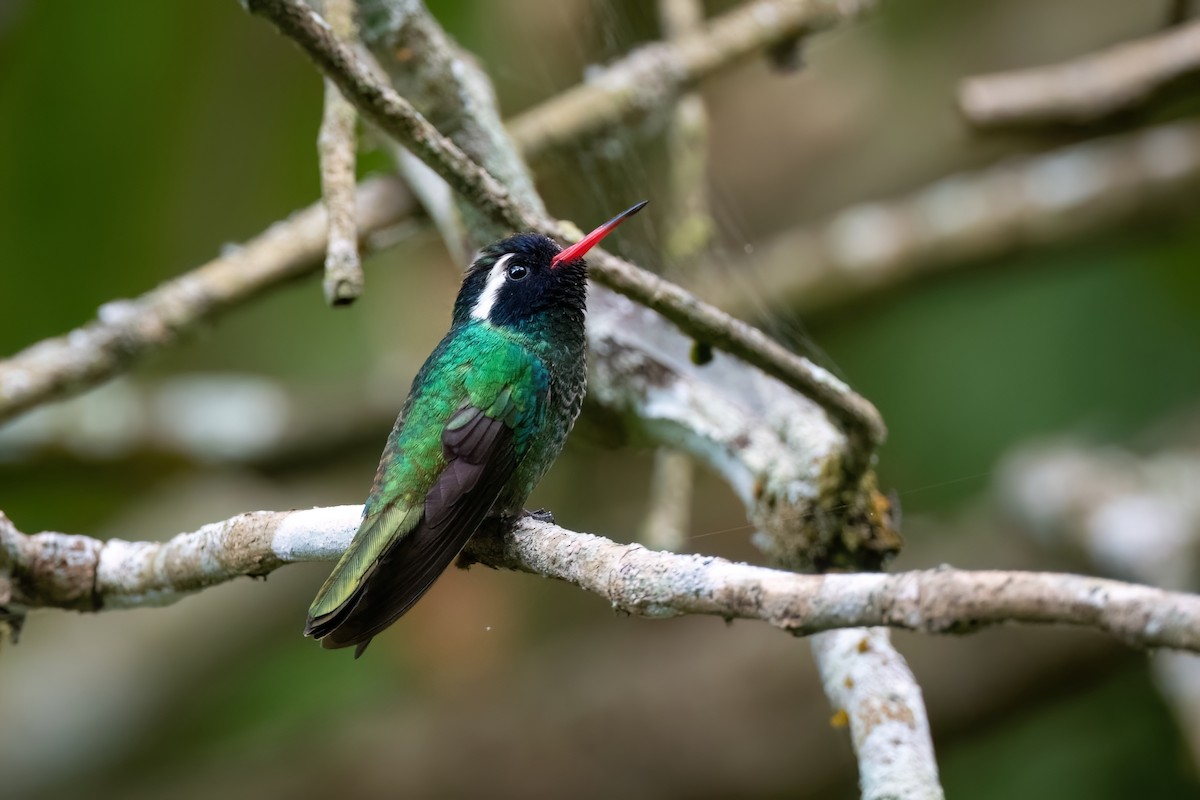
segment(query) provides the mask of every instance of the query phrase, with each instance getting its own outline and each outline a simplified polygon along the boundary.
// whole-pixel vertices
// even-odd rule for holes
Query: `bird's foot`
[[[533,510],[525,510],[525,515],[532,518],[536,521],[551,524],[556,524],[553,514],[548,510],[544,508]]]

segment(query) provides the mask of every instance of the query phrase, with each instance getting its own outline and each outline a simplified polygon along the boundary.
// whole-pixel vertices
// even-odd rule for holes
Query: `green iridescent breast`
[[[418,505],[446,464],[441,437],[457,411],[466,403],[484,410],[489,416],[501,419],[514,431],[517,456],[522,460],[530,453],[545,415],[551,377],[543,363],[523,343],[483,321],[474,321],[451,330],[426,361],[414,382],[400,420],[391,434],[368,503],[368,510],[382,499],[392,503],[396,498],[408,504]]]

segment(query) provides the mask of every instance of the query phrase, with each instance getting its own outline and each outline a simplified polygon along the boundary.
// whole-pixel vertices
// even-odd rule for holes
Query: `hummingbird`
[[[373,638],[412,607],[456,557],[486,517],[519,516],[531,491],[559,454],[581,408],[586,385],[585,334],[587,252],[625,220],[647,205],[643,200],[565,249],[541,233],[520,233],[482,249],[465,276],[454,305],[450,329],[419,370],[383,452],[357,533],[310,606],[303,634],[317,638],[325,648],[354,647],[357,659]]]

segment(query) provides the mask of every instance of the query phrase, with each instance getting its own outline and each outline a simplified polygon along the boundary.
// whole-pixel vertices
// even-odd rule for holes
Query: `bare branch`
[[[547,215],[531,174],[503,123],[491,81],[474,57],[457,45],[420,0],[360,0],[364,23],[363,40],[398,93],[410,101],[426,118],[437,121],[437,129],[490,174],[496,177],[524,207],[544,219]],[[415,177],[418,195],[439,228],[451,253],[462,252],[457,261],[465,265],[474,251],[511,233],[513,228],[484,215],[451,192],[423,163],[416,175],[410,164],[420,162],[399,144],[393,148],[401,153],[394,159],[411,183]],[[447,197],[420,189],[438,183]]]
[[[376,78],[372,70],[332,36],[324,22],[299,0],[247,0],[250,10],[268,18],[298,43],[361,112],[413,152],[471,204],[496,221],[516,229],[527,228],[562,238],[571,238],[573,229],[543,218],[521,204],[496,179],[470,159],[456,144],[442,136],[413,106]],[[602,251],[593,251],[590,274],[595,280],[663,315],[690,335],[746,361],[817,401],[858,440],[853,450],[868,453],[886,438],[886,429],[876,409],[839,380],[778,344],[760,331],[695,298],[680,287]]]
[[[1060,442],[1025,446],[1008,455],[997,471],[996,492],[1006,509],[1024,523],[1031,532],[1047,543],[1068,543],[1087,553],[1104,573],[1173,588],[1189,588],[1200,584],[1200,455],[1181,450],[1144,457],[1113,447],[1087,447],[1078,443]]]
[[[1056,543],[1068,541],[1088,556],[1104,573],[1168,588],[1188,589],[1200,584],[1200,455],[1185,451],[1163,452],[1145,458],[1114,448],[1093,448],[1063,443],[1024,447],[1008,457],[998,473],[997,489],[1001,499],[1041,540]],[[1157,684],[1174,713],[1189,744],[1193,763],[1200,764],[1200,661],[1191,654],[1166,652],[1157,654],[1152,664]]]
[[[892,645],[889,631],[880,627],[861,630],[837,630],[814,635],[812,642],[824,689],[835,709],[833,725],[849,727],[860,770],[861,797],[865,800],[939,800],[943,797],[922,694],[910,669]]]
[[[893,574],[876,573],[805,575],[734,563],[713,556],[665,554],[524,518],[506,532],[480,532],[467,547],[465,558],[492,567],[523,571],[560,579],[605,597],[616,609],[655,619],[696,613],[732,619],[758,619],[800,636],[840,628],[885,626],[931,633],[965,633],[985,626],[1011,622],[1078,625],[1100,629],[1133,646],[1200,651],[1200,597],[1115,581],[1065,574],[941,569]],[[91,611],[170,603],[199,589],[243,575],[262,576],[289,562],[334,560],[348,544],[359,523],[361,506],[343,506],[286,512],[250,512],[159,543],[95,539],[56,533],[22,534],[0,515],[0,566],[7,562],[11,604],[30,607],[57,607]]]
[[[327,224],[323,207],[319,202],[295,214],[241,246],[133,300],[115,300],[100,307],[97,320],[59,337],[44,340],[0,363],[0,423],[43,402],[91,387],[117,374],[145,354],[171,345],[197,327],[280,283],[307,274],[318,265],[325,248]],[[411,212],[411,201],[397,179],[374,179],[363,182],[358,191],[358,231],[363,238],[403,220]]]
[[[514,137],[521,141],[527,158],[535,159],[546,151],[597,133],[628,117],[659,110],[713,72],[750,55],[800,36],[823,31],[856,18],[876,5],[876,0],[760,0],[739,6],[706,26],[670,42],[646,44],[586,82],[514,118],[509,124]]]
[[[673,111],[664,137],[668,153],[668,201],[665,213],[666,227],[664,248],[667,258],[683,265],[692,262],[707,247],[715,230],[708,203],[708,118],[703,99],[697,92],[690,92],[680,97]],[[658,0],[660,27],[668,40],[677,40],[704,29],[704,5],[698,0]]]
[[[1200,71],[1200,21],[1177,25],[1154,35],[1060,64],[971,77],[961,81],[958,94],[959,108],[972,125],[983,129],[1054,124],[1084,124],[1094,122],[1142,103],[1167,84]]]
[[[351,304],[362,292],[364,280],[358,249],[358,239],[355,223],[356,110],[345,99],[332,81],[326,79],[324,111],[318,139],[322,194],[328,217],[328,238],[323,286],[326,299],[330,305]],[[354,19],[354,0],[325,0],[324,5],[326,19],[335,36],[343,42],[353,43],[357,37]]]
[[[485,213],[513,229],[528,227],[527,216],[510,197],[506,188],[489,173],[470,159],[458,146],[444,137],[410,103],[381,81],[354,51],[337,40],[323,19],[300,0],[247,0],[248,11],[266,18],[302,48],[327,77],[336,83],[345,97],[353,103],[365,117],[402,143],[440,176],[458,193]]]
[[[759,330],[698,299],[673,283],[663,280],[603,251],[594,251],[589,257],[592,275],[606,285],[657,312],[699,341],[721,350],[754,366],[815,401],[850,433],[861,440],[853,449],[858,452],[869,452],[886,439],[886,428],[879,413],[872,404],[830,373],[803,357],[793,353]]]
[[[1091,141],[1039,155],[1013,158],[982,170],[949,176],[905,196],[850,207],[824,222],[784,233],[738,268],[755,274],[754,282],[790,304],[810,309],[845,301],[863,293],[882,290],[939,269],[1096,232],[1167,207],[1200,185],[1200,123],[1182,122],[1154,127],[1132,134]],[[748,305],[746,297],[739,298],[723,270],[712,268],[696,276],[696,290],[702,297],[719,291],[733,306]]]

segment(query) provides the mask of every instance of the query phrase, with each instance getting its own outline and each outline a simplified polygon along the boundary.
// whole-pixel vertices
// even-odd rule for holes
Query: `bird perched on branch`
[[[356,659],[375,636],[411,608],[450,564],[486,517],[519,515],[528,495],[558,455],[582,405],[586,380],[585,353],[586,265],[582,257],[621,222],[645,206],[642,201],[565,249],[541,234],[521,233],[483,249],[465,276],[454,306],[452,325],[414,379],[407,401],[385,447],[357,534],[312,602],[304,632],[320,640],[325,648],[356,646]]]

